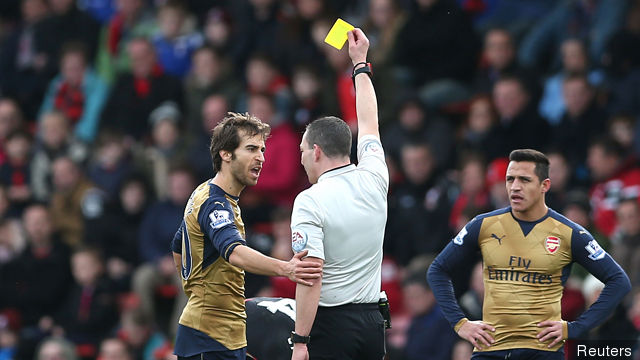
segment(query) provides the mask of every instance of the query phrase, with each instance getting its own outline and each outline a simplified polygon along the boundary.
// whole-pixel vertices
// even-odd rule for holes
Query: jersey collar
[[[353,164],[348,164],[341,166],[325,171],[318,179],[318,183],[328,178],[341,175],[354,169],[355,169],[355,165]]]

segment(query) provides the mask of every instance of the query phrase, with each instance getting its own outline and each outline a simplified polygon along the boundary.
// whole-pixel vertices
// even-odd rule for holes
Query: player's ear
[[[541,187],[542,193],[544,193],[548,192],[550,188],[551,180],[548,178],[541,182]]]
[[[220,149],[219,154],[223,162],[230,162],[232,158],[233,157],[231,152],[226,150],[221,150]]]

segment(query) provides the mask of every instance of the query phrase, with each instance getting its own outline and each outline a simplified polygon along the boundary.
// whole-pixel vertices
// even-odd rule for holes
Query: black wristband
[[[360,65],[370,66],[370,64],[366,62],[358,62],[360,63],[356,63],[353,67],[354,70],[353,70],[355,73],[356,67],[358,67]]]
[[[292,330],[290,337],[292,344],[299,343],[308,344],[310,341],[310,336],[302,336],[297,334],[293,331]]]
[[[366,63],[362,62],[361,63],[357,63],[354,67],[354,70],[352,76],[352,80],[355,88],[355,78],[358,74],[365,73],[370,77],[368,78],[372,78],[372,68],[370,63]],[[355,70],[355,66],[362,65],[360,64],[364,64],[366,66],[356,69]]]

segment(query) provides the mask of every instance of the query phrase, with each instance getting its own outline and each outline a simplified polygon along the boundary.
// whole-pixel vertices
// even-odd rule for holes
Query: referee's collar
[[[355,165],[350,163],[351,164],[347,164],[325,171],[318,179],[318,183],[326,178],[337,176],[352,170],[355,168]]]

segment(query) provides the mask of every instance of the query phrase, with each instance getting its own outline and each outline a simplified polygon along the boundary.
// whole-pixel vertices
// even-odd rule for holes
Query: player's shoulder
[[[496,220],[500,217],[510,213],[511,208],[509,207],[505,207],[488,212],[480,214],[474,217],[470,222],[471,223],[476,222],[480,223],[486,220],[491,220],[496,219]]]
[[[295,199],[294,204],[299,205],[315,204],[318,200],[322,199],[322,194],[321,196],[323,186],[321,182],[319,184],[315,184],[308,188],[302,191],[297,195]]]
[[[565,226],[570,228],[570,229],[579,233],[587,233],[587,230],[585,228],[569,219],[563,215],[554,210],[550,208],[549,211],[549,217]]]

